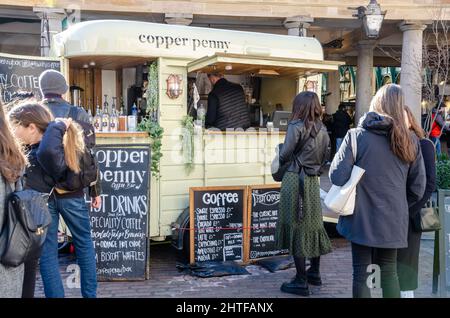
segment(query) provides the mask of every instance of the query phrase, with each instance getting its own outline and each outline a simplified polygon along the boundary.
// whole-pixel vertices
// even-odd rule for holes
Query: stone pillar
[[[306,37],[307,35],[307,30],[310,26],[314,19],[310,17],[306,16],[293,16],[295,17],[290,17],[286,18],[283,24],[284,26],[288,31],[288,35],[295,36],[301,36]]]
[[[185,13],[166,13],[165,16],[165,20],[164,18],[165,23],[170,24],[179,25],[183,25],[187,26],[191,24],[193,20],[193,14]]]
[[[52,47],[53,36],[58,33],[62,32],[62,21],[65,16],[64,9],[40,8],[34,8],[33,10],[41,19],[41,56],[49,56],[50,51]]]
[[[423,31],[427,26],[417,21],[415,22],[405,21],[400,24],[400,29],[403,33],[403,39],[401,65],[401,73],[400,84],[404,92],[405,98],[405,104],[410,107],[414,115],[420,124],[421,120],[421,111],[422,89],[422,49]]]
[[[328,73],[327,92],[332,93],[326,97],[326,110],[327,114],[332,114],[336,112],[340,103],[341,98],[340,85],[340,75],[338,70],[329,72]],[[329,60],[335,60],[337,61],[342,60],[342,57],[338,55],[330,55],[326,58]]]
[[[358,42],[358,56],[357,61],[356,82],[356,105],[355,124],[358,124],[359,120],[369,109],[371,100],[373,96],[373,87],[372,83],[373,71],[373,52],[375,41],[373,40],[362,40]]]

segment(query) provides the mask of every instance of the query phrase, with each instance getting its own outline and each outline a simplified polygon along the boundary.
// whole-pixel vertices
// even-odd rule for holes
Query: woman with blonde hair
[[[414,228],[414,220],[418,215],[426,203],[431,197],[436,188],[436,166],[435,159],[436,153],[434,145],[432,141],[425,138],[425,133],[416,120],[409,107],[405,106],[406,123],[409,128],[420,140],[420,148],[424,160],[426,175],[426,186],[424,195],[419,201],[409,207],[408,248],[398,249],[397,262],[397,268],[401,293],[401,298],[414,298],[414,290],[418,288],[418,275],[419,255],[421,236],[421,232]]]
[[[12,132],[9,124],[5,117],[4,106],[0,103],[0,255],[2,255],[5,248],[5,236],[7,231],[4,230],[5,218],[5,201],[10,192],[15,190],[16,184],[23,172],[27,164],[27,159],[22,150],[21,146],[14,136]],[[24,264],[14,267],[4,266],[0,262],[0,298],[20,298],[22,294],[22,289],[24,274]]]
[[[366,170],[356,188],[355,208],[352,215],[340,217],[337,228],[340,234],[352,243],[353,275],[353,298],[371,298],[368,282],[369,275],[374,271],[381,270],[381,281],[374,284],[382,287],[384,298],[400,298],[399,281],[397,271],[397,250],[408,246],[408,229],[409,223],[408,204],[416,204],[423,196],[426,182],[425,169],[418,139],[409,129],[405,122],[403,92],[399,85],[389,84],[382,87],[372,99],[369,112],[362,117],[356,130],[357,154],[354,162],[349,132],[345,137],[342,145],[334,158],[329,171],[331,182],[341,187],[349,180],[354,164]]]
[[[55,186],[58,181],[64,180],[66,174],[69,169],[75,172],[80,172],[79,158],[84,148],[84,139],[81,131],[71,119],[54,119],[49,110],[44,106],[35,102],[26,102],[17,105],[11,109],[9,116],[10,122],[13,127],[16,136],[27,148],[28,159],[30,164],[27,168],[23,179],[24,183],[24,188],[32,189],[39,192],[48,194],[52,192]],[[22,296],[25,298],[32,298],[34,294],[37,264],[38,260],[36,259],[25,263],[25,276]]]

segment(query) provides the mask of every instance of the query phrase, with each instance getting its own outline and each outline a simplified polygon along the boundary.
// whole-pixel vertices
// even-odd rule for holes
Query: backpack
[[[2,229],[0,229],[2,234],[1,238],[5,241],[0,244],[6,246],[0,257],[0,263],[7,266],[16,267],[30,260],[39,259],[46,236],[48,228],[52,220],[47,206],[48,194],[44,194],[31,189],[27,189],[13,192],[8,182],[5,180],[7,191],[11,193],[6,197],[5,212],[5,221]]]
[[[57,187],[69,191],[76,191],[96,184],[97,180],[98,163],[93,149],[96,143],[95,132],[93,126],[89,123],[77,119],[79,110],[72,105],[67,117],[72,119],[80,126],[83,131],[85,147],[82,155],[80,158],[80,173],[76,173],[70,170],[67,171],[65,181],[58,183]]]

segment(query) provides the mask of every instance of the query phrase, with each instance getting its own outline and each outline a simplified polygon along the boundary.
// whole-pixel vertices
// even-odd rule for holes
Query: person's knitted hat
[[[39,84],[42,95],[44,96],[48,94],[62,95],[66,93],[69,88],[67,84],[66,80],[62,73],[54,70],[46,70],[40,75],[39,80]]]

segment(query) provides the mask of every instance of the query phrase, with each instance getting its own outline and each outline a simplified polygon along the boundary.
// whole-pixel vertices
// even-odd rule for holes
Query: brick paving
[[[98,297],[105,298],[141,298],[164,297],[187,298],[265,298],[269,297],[278,298],[286,298],[301,297],[281,292],[279,288],[282,282],[290,280],[295,274],[295,269],[291,268],[273,273],[257,265],[245,266],[250,275],[232,276],[213,278],[198,278],[177,270],[176,265],[179,258],[178,252],[168,244],[150,246],[150,279],[146,281],[132,282],[99,282],[98,289]],[[319,287],[311,286],[312,298],[352,298],[352,267],[350,243],[344,239],[339,237],[332,238],[333,252],[321,258],[321,267],[323,286]],[[432,274],[434,235],[424,234],[422,241],[420,253],[419,288],[416,292],[416,297],[438,297],[432,294]],[[75,263],[72,255],[61,257],[60,268],[66,292],[66,297],[80,297],[80,290],[76,288],[68,288],[66,282],[68,275],[66,271],[68,265]],[[42,281],[39,276],[36,285],[36,297],[44,297]],[[326,192],[331,185],[325,172],[321,179],[321,186]],[[380,291],[373,291],[373,297],[381,297]],[[334,225],[328,224],[332,234]]]
[[[177,252],[169,244],[151,246],[150,271],[150,279],[146,281],[132,282],[99,282],[98,291],[98,297],[105,298],[141,298],[164,297],[187,298],[207,297],[220,298],[235,298],[300,297],[283,293],[279,289],[281,283],[290,279],[295,275],[295,269],[291,268],[273,273],[257,265],[249,265],[245,267],[251,275],[232,276],[215,278],[198,278],[177,270],[176,265],[178,259]],[[321,268],[324,285],[320,287],[311,286],[312,298],[351,298],[352,282],[351,252],[349,242],[341,238],[332,238],[334,252],[322,257]],[[423,240],[420,255],[420,285],[415,297],[438,297],[431,293],[433,248],[433,239],[429,236],[425,236]],[[76,263],[72,255],[61,257],[60,268],[62,274],[67,298],[80,297],[80,290],[76,288],[68,289],[66,281],[69,274],[65,271],[69,264]],[[39,276],[36,286],[36,297],[43,297],[43,290],[41,278]],[[380,293],[375,291],[374,297],[380,297]]]

